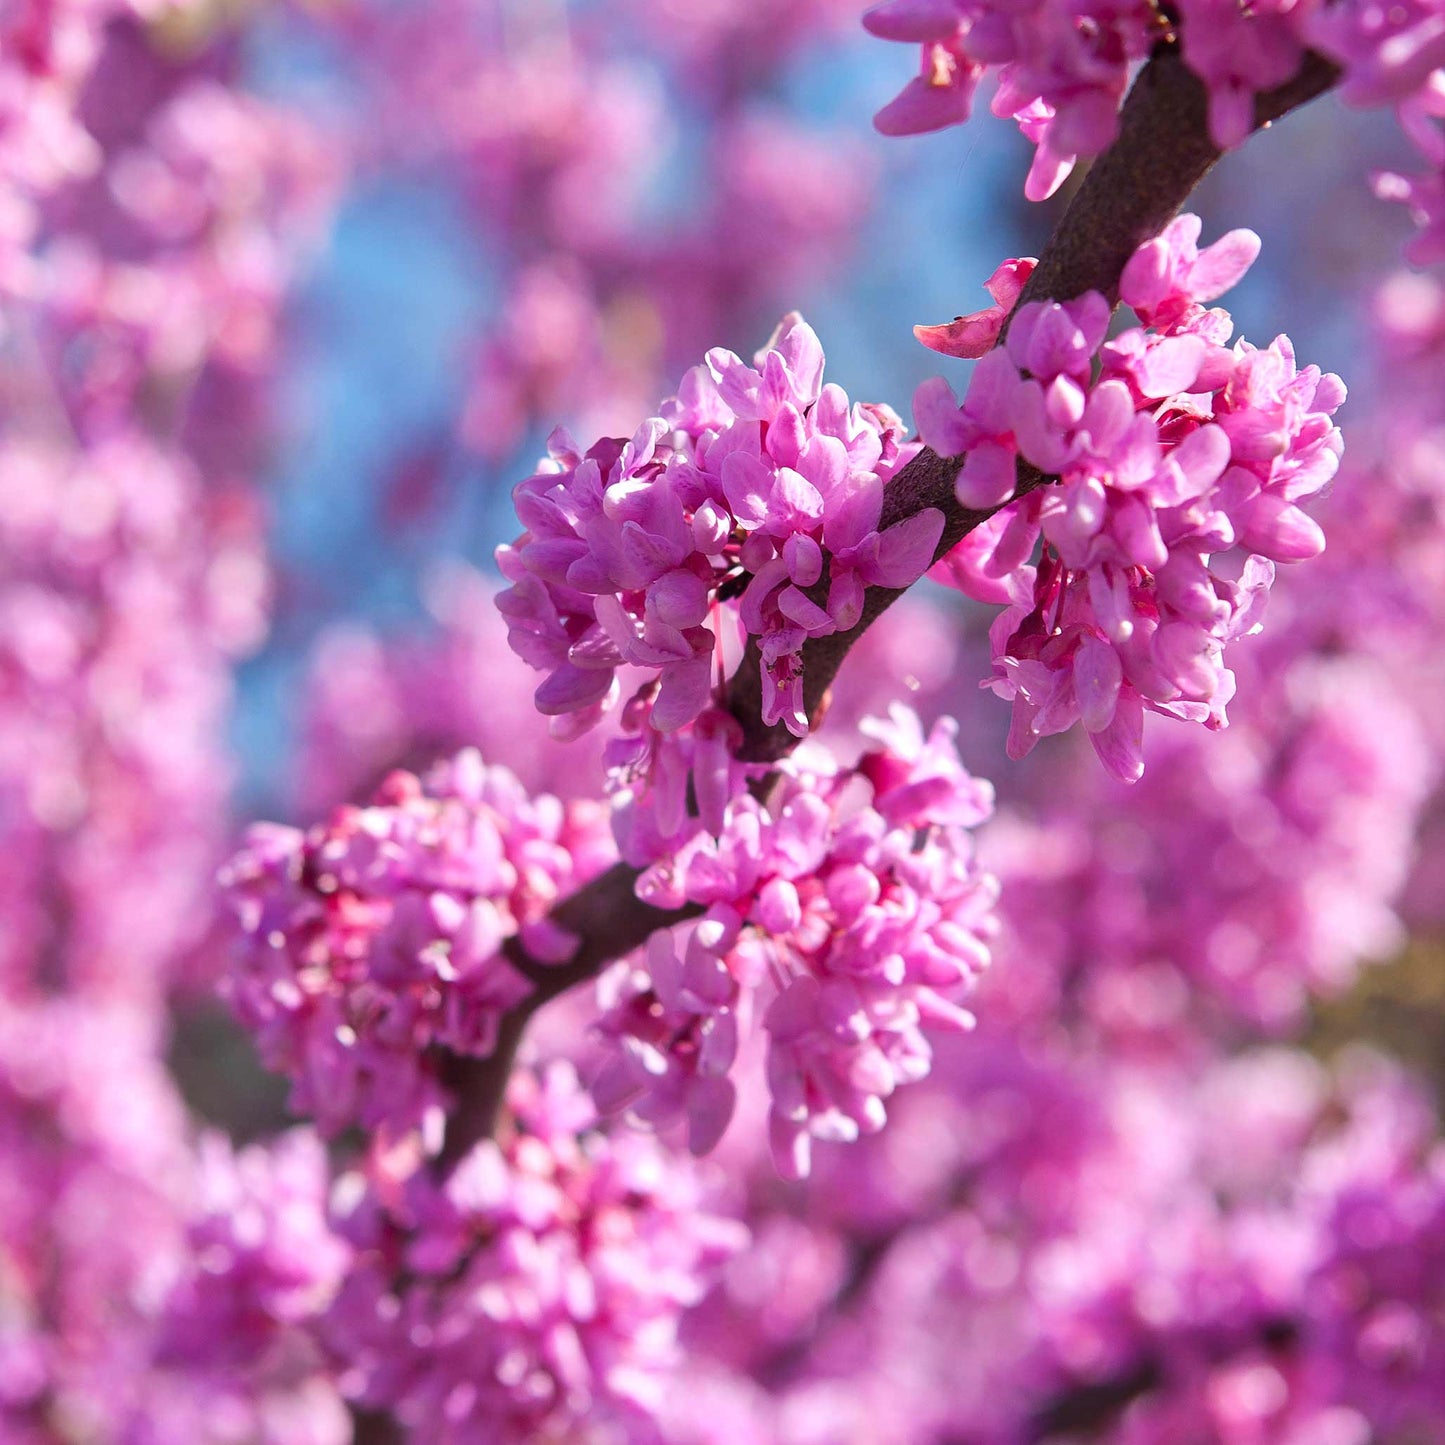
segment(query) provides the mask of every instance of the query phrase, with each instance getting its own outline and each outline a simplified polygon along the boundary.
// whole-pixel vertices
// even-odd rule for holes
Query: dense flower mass
[[[522,1445],[541,1440],[606,1441],[644,1439],[678,1355],[676,1335],[681,1313],[702,1298],[721,1264],[747,1241],[743,1226],[711,1212],[701,1175],[641,1135],[597,1133],[592,1105],[570,1066],[558,1062],[539,1074],[517,1072],[509,1086],[510,1123],[503,1138],[478,1143],[439,1188],[423,1171],[399,1182],[374,1165],[372,1186],[358,1175],[340,1181],[341,1227],[358,1252],[353,1269],[331,1312],[327,1340],[346,1362],[354,1396],[368,1406],[389,1408],[415,1438],[451,1445]]]
[[[961,503],[981,509],[1011,502],[1021,461],[1058,480],[1007,504],[948,558],[939,573],[975,597],[1009,604],[994,625],[994,690],[1014,702],[1010,755],[1021,758],[1042,737],[1082,721],[1106,767],[1128,782],[1141,775],[1144,710],[1223,727],[1236,681],[1223,661],[1226,644],[1257,629],[1276,564],[1302,560],[1323,550],[1323,533],[1299,505],[1318,494],[1336,472],[1343,442],[1330,417],[1345,397],[1340,378],[1298,364],[1286,336],[1262,350],[1240,340],[1231,350],[1229,313],[1204,307],[1241,277],[1258,252],[1258,237],[1239,230],[1200,251],[1198,217],[1183,216],[1136,252],[1124,270],[1119,291],[1149,329],[1131,328],[1106,341],[1111,307],[1097,292],[1067,303],[1027,303],[1014,315],[1005,344],[982,355],[961,408],[942,379],[925,383],[914,400],[923,439],[944,455],[968,453],[956,485]],[[1003,321],[997,306],[985,315],[997,336]],[[978,355],[988,340],[970,336]],[[1028,563],[1042,538],[1041,560]]]
[[[185,10],[194,0],[17,0],[0,11],[0,298],[10,300],[28,290],[35,280],[34,257],[27,253],[40,228],[39,202],[64,185],[91,176],[102,165],[102,148],[83,123],[80,112],[83,95],[103,52],[106,26],[124,16],[155,18]]]
[[[998,0],[884,0],[865,13],[863,25],[876,37],[921,45],[919,73],[875,118],[883,134],[902,135],[936,130],[969,120],[976,91],[987,74],[997,73],[992,113],[1013,119],[1037,151],[1024,188],[1029,200],[1042,200],[1055,192],[1079,158],[1098,156],[1113,140],[1131,69],[1162,43],[1177,42],[1184,63],[1206,89],[1211,137],[1221,149],[1240,146],[1254,128],[1256,99],[1295,78],[1313,51],[1341,68],[1340,94],[1350,106],[1392,106],[1431,166],[1428,176],[1409,180],[1389,174],[1378,184],[1381,194],[1410,203],[1424,229],[1411,258],[1423,262],[1439,259],[1442,202],[1441,73],[1445,63],[1445,34],[1438,0],[1384,6],[1373,0],[1339,0],[1331,4],[1244,3],[1240,0],[1185,0],[1168,11],[1145,3],[1100,3],[1096,0],[1048,0],[1025,8]]]
[[[1375,660],[1353,655],[1322,662],[1263,647],[1244,669],[1240,704],[1224,734],[1166,727],[1152,733],[1145,777],[1126,793],[1106,778],[1076,779],[993,831],[988,861],[1003,880],[1001,971],[1014,985],[1012,996],[980,1002],[982,1011],[1077,1012],[1092,1030],[1124,1046],[1191,1052],[1205,1018],[1281,1033],[1299,1027],[1313,999],[1337,995],[1355,982],[1364,964],[1391,956],[1403,942],[1395,901],[1406,875],[1407,844],[1437,775],[1419,720]]]
[[[104,1012],[69,998],[25,1008],[9,1001],[0,1012],[0,1192],[0,1320],[0,1437],[32,1445],[49,1411],[104,1423],[112,1391],[145,1360],[149,1336],[142,1286],[148,1276],[163,1284],[179,1243],[175,1200],[187,1175],[183,1110],[154,1052],[154,1028],[143,1010],[113,1008]]]
[[[619,667],[640,667],[654,674],[651,724],[669,734],[695,721],[717,694],[723,658],[740,630],[758,643],[763,672],[763,719],[804,736],[809,726],[802,699],[802,649],[806,640],[852,629],[861,616],[865,586],[905,587],[927,570],[944,521],[936,508],[881,528],[884,487],[915,452],[896,414],[882,406],[850,405],[841,388],[823,382],[824,355],[813,330],[794,314],[786,318],[752,367],[720,348],[687,375],[678,393],[627,442],[601,441],[585,453],[563,433],[553,435],[547,469],[517,486],[514,499],[527,532],[497,557],[513,587],[499,599],[518,654],[549,675],[536,694],[539,709],[581,728],[615,704],[620,694]],[[815,597],[827,558],[827,592]]]
[[[955,724],[944,722],[925,737],[914,715],[897,705],[888,724],[864,724],[874,743],[853,768],[839,768],[819,749],[789,767],[763,805],[746,793],[732,802],[715,833],[696,819],[639,878],[638,895],[660,907],[702,907],[702,920],[654,933],[643,964],[622,962],[603,981],[601,1030],[619,1049],[597,1086],[600,1101],[656,1125],[685,1117],[691,1150],[707,1153],[728,1126],[736,1096],[731,1070],[755,1013],[767,1032],[771,1138],[777,1167],[789,1177],[808,1173],[812,1138],[847,1141],[883,1128],[888,1097],[928,1074],[932,1052],[924,1031],[966,1031],[974,1020],[959,1004],[987,963],[997,886],[976,864],[970,831],[992,812],[992,788],[965,773],[954,749]]]
[[[270,443],[266,401],[284,297],[327,213],[338,168],[309,117],[237,91],[235,57],[207,46],[208,8],[182,0],[22,0],[0,6],[0,641],[0,913],[0,1137],[4,1227],[0,1245],[0,1436],[19,1445],[83,1439],[106,1445],[342,1445],[351,1428],[318,1349],[305,1336],[303,1274],[335,1272],[338,1254],[319,1248],[328,1172],[319,1148],[257,1146],[236,1167],[246,1184],[226,1186],[235,1156],[214,1140],[196,1151],[190,1112],[166,1066],[176,996],[210,982],[206,947],[234,764],[225,740],[233,663],[264,636],[270,595],[252,467]]]
[[[333,1301],[351,1261],[350,1247],[331,1229],[327,1213],[330,1172],[325,1149],[313,1132],[296,1130],[269,1143],[236,1150],[214,1134],[200,1139],[184,1219],[184,1246],[156,1325],[151,1367],[129,1436],[151,1445],[248,1439],[267,1445],[340,1445],[352,1439],[351,1422],[314,1327]]]
[[[508,939],[519,937],[531,958],[562,962],[573,942],[546,919],[549,907],[612,860],[605,813],[599,805],[529,797],[506,769],[488,766],[470,749],[420,779],[404,772],[391,775],[368,807],[344,807],[310,832],[261,824],[222,875],[238,914],[243,945],[227,987],[238,1014],[256,1032],[267,1061],[293,1079],[293,1102],[331,1132],[353,1123],[413,1125],[441,1101],[433,1045],[461,1055],[486,1055],[493,1048],[500,1016],[528,996],[532,987],[503,952]]]
[[[325,1223],[328,1166],[315,1137],[299,1133],[236,1153],[214,1135],[192,1150],[183,1103],[156,1055],[155,1027],[144,1009],[84,1006],[76,997],[5,1010],[0,1019],[0,1145],[5,1159],[0,1267],[0,1436],[16,1445],[49,1445],[69,1437],[121,1445],[225,1445],[241,1438],[263,1445],[341,1445],[351,1437],[344,1406],[308,1326],[329,1303],[348,1253]]]

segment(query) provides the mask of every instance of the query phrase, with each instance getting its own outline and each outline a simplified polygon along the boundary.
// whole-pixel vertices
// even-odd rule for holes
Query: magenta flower
[[[1349,4],[1309,7],[1304,33],[1310,42],[1340,64],[1345,71],[1340,84],[1340,97],[1348,104],[1358,106],[1401,105],[1423,97],[1432,88],[1431,77],[1445,62],[1445,17],[1431,0],[1412,0],[1388,6],[1353,0]]]
[[[1046,198],[1064,180],[1078,155],[1096,155],[1114,138],[1116,113],[1127,83],[1129,62],[1146,55],[1150,41],[1150,17],[1144,8],[1132,5],[1048,3],[1026,12],[986,0],[889,0],[868,10],[863,24],[876,37],[921,45],[920,72],[875,118],[875,126],[886,135],[902,135],[934,130],[968,120],[977,84],[987,71],[997,69],[999,86],[991,107],[996,115],[1014,118],[1039,151],[1025,190],[1032,200]]]
[[[531,800],[505,769],[484,767],[475,751],[465,751],[420,781],[407,773],[393,773],[367,808],[344,807],[308,833],[272,826],[258,826],[222,876],[238,918],[241,948],[227,987],[233,1006],[257,1037],[268,1063],[291,1077],[296,1105],[313,1113],[328,1133],[353,1123],[415,1125],[442,1099],[426,1050],[436,1043],[462,1055],[485,1055],[493,1048],[501,1015],[524,999],[532,987],[503,954],[506,940],[519,935],[532,956],[564,961],[573,943],[545,920],[551,905],[612,860],[605,815],[600,805],[563,804],[545,795]]]
[[[879,532],[885,485],[916,449],[902,440],[902,422],[884,407],[851,406],[838,387],[823,384],[823,353],[814,333],[798,316],[789,316],[750,367],[732,352],[716,349],[686,377],[677,395],[627,443],[602,441],[584,456],[566,436],[554,435],[548,469],[518,486],[515,499],[527,533],[497,557],[513,587],[499,599],[518,655],[550,673],[537,692],[538,708],[552,716],[593,716],[618,698],[617,670],[626,665],[650,672],[648,726],[663,734],[679,733],[721,697],[724,645],[733,617],[760,645],[765,722],[783,721],[799,737],[810,727],[803,704],[802,651],[807,640],[856,625],[867,586],[906,588],[930,566],[944,519],[933,509]],[[814,596],[826,562],[830,580],[826,596]]]
[[[973,859],[971,832],[992,813],[993,789],[964,772],[954,748],[955,726],[946,720],[927,735],[908,710],[896,706],[889,722],[864,725],[875,744],[852,769],[797,765],[765,807],[744,792],[728,803],[720,828],[694,824],[639,879],[638,896],[667,909],[693,903],[708,909],[702,921],[655,935],[643,962],[618,964],[602,983],[602,1034],[614,1051],[598,1082],[598,1103],[657,1129],[683,1122],[694,1153],[715,1146],[732,1114],[737,1092],[730,1073],[757,1014],[767,1035],[772,1137],[777,1168],[789,1176],[807,1173],[811,1139],[850,1140],[883,1126],[889,1096],[930,1071],[931,1032],[967,1029],[973,1021],[959,1003],[987,963],[996,887]],[[861,781],[871,793],[872,805],[859,808],[852,785]]]
[[[326,1334],[360,1403],[392,1411],[411,1428],[433,1439],[490,1439],[511,1445],[606,1427],[630,1435],[647,1430],[678,1358],[677,1331],[682,1313],[701,1299],[724,1262],[747,1242],[744,1227],[712,1212],[702,1178],[683,1161],[667,1158],[652,1141],[633,1134],[602,1135],[571,1065],[556,1063],[539,1075],[517,1073],[507,1092],[512,1125],[505,1140],[480,1142],[439,1189],[423,1171],[393,1182],[380,1170],[346,1181],[343,1229],[354,1241],[358,1259],[330,1315]],[[393,1257],[397,1229],[406,1229],[404,1285],[396,1286]]]
[[[914,404],[923,440],[946,454],[968,453],[956,485],[961,503],[980,509],[1010,503],[1021,459],[1058,482],[1010,504],[1008,514],[973,536],[938,575],[972,595],[1009,605],[993,626],[994,690],[1015,704],[1009,752],[1021,758],[1043,737],[1082,723],[1110,772],[1130,782],[1141,775],[1145,710],[1223,727],[1235,680],[1223,660],[1226,643],[1258,629],[1274,564],[1311,558],[1323,548],[1323,533],[1300,505],[1319,493],[1336,472],[1342,441],[1330,417],[1345,398],[1340,379],[1298,366],[1286,337],[1262,351],[1242,341],[1227,350],[1228,314],[1203,308],[1243,274],[1259,249],[1253,232],[1235,231],[1201,252],[1198,218],[1184,215],[1136,252],[1124,269],[1120,293],[1154,329],[1131,328],[1104,344],[1110,307],[1097,293],[1069,303],[1024,307],[1013,320],[1006,345],[979,360],[961,408],[942,379],[921,386]],[[1239,560],[1216,567],[1212,554],[1232,552]],[[1044,552],[1037,568],[1028,565],[1039,540]]]
[[[954,322],[933,326],[914,326],[914,333],[918,340],[931,349],[946,355],[974,359],[981,357],[995,345],[1004,323],[1013,309],[1036,264],[1034,257],[1007,259],[985,283],[985,288],[994,299],[994,305],[978,312],[955,318]]]

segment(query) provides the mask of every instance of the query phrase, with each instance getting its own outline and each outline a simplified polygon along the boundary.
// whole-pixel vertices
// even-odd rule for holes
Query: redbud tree
[[[229,6],[207,0],[0,0],[0,689],[0,1150],[0,1439],[20,1445],[623,1445],[1412,1445],[1445,1439],[1445,1158],[1432,1098],[1439,1062],[1445,572],[1445,34],[1443,0],[1029,0],[423,0]],[[410,635],[307,624],[366,585],[338,498],[320,496],[332,556],[308,574],[276,520],[307,478],[271,490],[319,351],[311,283],[335,218],[395,177],[444,185],[497,293],[448,365],[451,405],[437,435],[392,466],[368,527],[395,547],[502,481],[510,516],[489,569],[451,558],[424,581],[430,628]],[[842,389],[796,299],[838,286],[874,184],[862,109],[827,132],[784,98],[800,74],[822,82],[861,23],[868,65],[919,68],[872,120],[901,157],[923,131],[959,142],[1010,119],[1032,149],[1007,191],[1049,217],[1037,258],[984,235],[988,264],[959,287],[955,320],[912,327],[937,364],[904,410]],[[1263,261],[1242,166],[1271,127],[1272,186],[1320,230],[1396,200],[1413,231],[1314,293],[1369,311],[1349,383],[1300,354],[1256,290],[1251,338],[1220,303]],[[271,634],[294,654],[291,753],[257,822],[257,743],[231,722],[235,669]],[[400,327],[385,384],[348,413],[359,432],[402,407],[416,338]],[[1344,161],[1324,205],[1293,169],[1291,138],[1325,135]],[[1418,169],[1351,171],[1356,137],[1398,130]],[[1190,198],[1217,164],[1231,216],[1205,223]],[[385,275],[419,308],[425,262],[389,253]],[[778,324],[746,357],[720,344],[766,310]]]

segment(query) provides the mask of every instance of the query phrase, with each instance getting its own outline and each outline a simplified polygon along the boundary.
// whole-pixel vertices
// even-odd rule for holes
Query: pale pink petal
[[[958,30],[961,19],[960,9],[954,0],[886,0],[866,11],[861,21],[870,34],[886,40],[920,43],[950,38]]]
[[[898,589],[907,587],[919,579],[932,563],[944,524],[944,514],[936,508],[927,508],[879,533],[872,559],[860,565],[860,573],[868,584]]]
[[[1080,641],[1074,660],[1074,686],[1084,727],[1091,732],[1098,732],[1108,725],[1113,717],[1123,676],[1121,661],[1117,652],[1107,641],[1087,633]]]
[[[1124,783],[1136,783],[1144,772],[1143,747],[1143,702],[1136,692],[1124,691],[1119,696],[1112,721],[1102,730],[1088,734],[1097,755],[1108,772]]]

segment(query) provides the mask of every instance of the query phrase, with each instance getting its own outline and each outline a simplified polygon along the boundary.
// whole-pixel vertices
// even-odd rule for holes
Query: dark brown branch
[[[1119,139],[1092,166],[1050,239],[1020,300],[1069,299],[1093,288],[1115,300],[1121,267],[1138,244],[1160,231],[1221,154],[1208,137],[1206,92],[1172,46],[1165,46],[1143,67],[1121,111]],[[581,939],[577,953],[566,965],[552,966],[530,958],[514,939],[507,956],[536,985],[536,993],[506,1021],[498,1050],[487,1060],[446,1060],[443,1072],[458,1102],[448,1124],[443,1163],[449,1165],[492,1130],[518,1039],[534,1009],[642,944],[654,929],[693,916],[697,909],[666,913],[635,898],[636,871],[620,863],[558,906],[553,919]],[[941,557],[993,512],[964,509],[953,493],[962,458],[943,458],[926,449],[887,487],[882,521],[885,527],[932,506],[943,512],[946,524],[935,557]],[[782,726],[766,727],[761,723],[761,679],[755,647],[751,645],[731,685],[728,704],[744,728],[743,758],[767,763],[784,758],[797,742]],[[901,593],[876,587],[867,592],[862,620],[848,633],[808,641],[804,651],[804,699],[808,715],[815,716],[851,645]],[[1264,126],[1331,87],[1339,70],[1311,53],[1295,80],[1257,99],[1256,125]],[[1021,465],[1017,496],[1048,480],[1035,470]]]
[[[399,1422],[391,1414],[353,1407],[351,1411],[353,1428],[352,1445],[403,1445],[407,1438]]]
[[[1030,1441],[1043,1442],[1062,1434],[1074,1439],[1081,1433],[1093,1435],[1111,1423],[1136,1399],[1158,1388],[1164,1376],[1156,1361],[1144,1360],[1127,1372],[1100,1382],[1079,1384],[1047,1404],[1032,1418],[1029,1437]]]
[[[1043,1404],[1032,1416],[1027,1439],[1039,1445],[1062,1436],[1074,1441],[1082,1434],[1094,1439],[1117,1420],[1134,1401],[1167,1385],[1165,1366],[1154,1355],[1146,1353],[1127,1368],[1111,1376],[1094,1382],[1078,1381]],[[1262,1320],[1254,1327],[1255,1343],[1283,1362],[1296,1347],[1302,1330],[1298,1321],[1285,1315]],[[1232,1344],[1220,1341],[1206,1346],[1205,1355],[1211,1365],[1221,1365],[1237,1353]]]
[[[668,912],[643,903],[634,893],[639,871],[619,862],[556,906],[550,919],[580,939],[576,953],[564,964],[547,964],[531,957],[515,936],[503,949],[510,962],[535,986],[527,1001],[504,1017],[495,1049],[485,1059],[444,1054],[439,1061],[440,1076],[456,1102],[448,1118],[444,1147],[437,1164],[445,1173],[477,1142],[492,1135],[520,1039],[533,1013],[548,1001],[600,972],[607,963],[641,947],[656,929],[688,919],[703,910],[694,906]]]
[[[936,562],[954,548],[965,536],[999,509],[971,510],[957,503],[954,487],[963,457],[944,458],[926,449],[888,485],[880,526],[886,526],[931,507],[944,512],[945,524],[933,557]],[[747,762],[777,763],[791,751],[798,741],[781,723],[769,727],[762,722],[762,669],[757,638],[750,638],[742,662],[729,687],[728,709],[743,727],[744,739],[738,755]],[[821,715],[827,694],[847,653],[874,621],[907,589],[868,588],[860,620],[850,631],[808,640],[803,651],[803,697],[805,713],[812,719]],[[1027,464],[1021,464],[1015,498],[1044,483],[1048,478]],[[826,600],[827,574],[809,593],[820,604]]]

